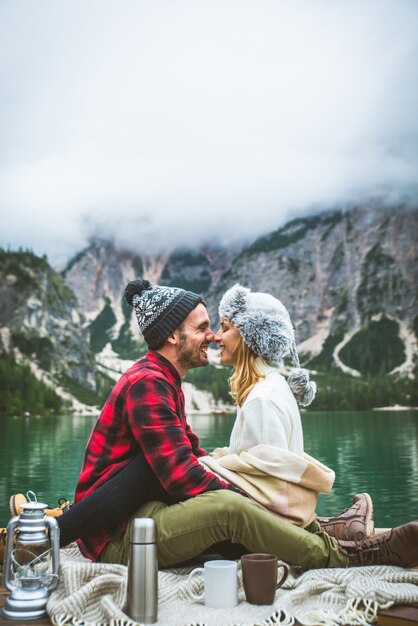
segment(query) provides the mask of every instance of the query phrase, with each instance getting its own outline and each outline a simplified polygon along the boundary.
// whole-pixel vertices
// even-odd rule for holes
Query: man
[[[114,532],[119,521],[124,520],[142,503],[157,499],[170,503],[181,501],[211,490],[236,488],[207,471],[199,464],[198,457],[206,454],[186,420],[184,397],[181,387],[181,378],[192,368],[204,366],[208,363],[207,351],[213,335],[205,305],[201,296],[185,290],[163,286],[152,286],[146,279],[129,282],[125,290],[125,298],[135,311],[140,330],[149,348],[147,354],[128,369],[117,382],[107,400],[89,438],[75,495],[75,507],[59,519],[63,545],[76,538],[84,555],[95,561]]]
[[[191,368],[204,366],[208,364],[207,350],[214,336],[202,296],[182,289],[163,286],[153,286],[146,279],[129,282],[125,290],[125,299],[134,309],[140,330],[149,348],[147,354],[128,369],[115,384],[95,424],[86,447],[83,463],[75,493],[75,504],[62,515],[63,509],[54,509],[60,529],[60,539],[62,547],[75,540],[86,557],[96,561],[103,549],[118,530],[123,529],[130,515],[142,504],[151,500],[159,500],[170,504],[188,499],[208,491],[223,489],[237,491],[235,487],[205,470],[197,459],[206,453],[199,445],[199,440],[186,421],[184,396],[181,387],[181,379]],[[26,499],[20,494],[11,497],[11,513],[16,514]]]

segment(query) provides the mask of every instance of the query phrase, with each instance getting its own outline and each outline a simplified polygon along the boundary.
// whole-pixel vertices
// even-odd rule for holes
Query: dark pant
[[[169,505],[178,502],[166,492],[150,467],[142,453],[137,456],[123,469],[91,493],[74,505],[64,514],[56,518],[60,529],[60,542],[61,548],[78,539],[92,535],[102,529],[107,529],[116,532],[121,523],[127,520],[144,504],[151,501],[159,501]],[[238,558],[248,551],[244,546],[231,543],[230,541],[223,541],[210,547],[207,551],[219,554],[226,558]]]
[[[164,489],[147,462],[142,453],[137,456],[122,470],[76,504],[71,507],[68,511],[57,519],[60,530],[60,545],[64,546],[79,538],[93,534],[101,529],[116,530],[121,523],[126,520],[142,505],[152,500],[158,500],[170,505],[176,502]]]
[[[169,505],[177,503],[175,499],[166,492],[150,467],[142,453],[137,456],[123,469],[91,493],[74,505],[64,514],[56,519],[60,529],[60,542],[61,548],[78,539],[92,535],[102,529],[114,531],[117,537],[117,530],[121,523],[127,520],[143,505],[151,501],[159,501]],[[207,552],[220,554],[225,558],[235,559],[249,551],[242,545],[233,543],[228,540],[219,542],[208,548]]]

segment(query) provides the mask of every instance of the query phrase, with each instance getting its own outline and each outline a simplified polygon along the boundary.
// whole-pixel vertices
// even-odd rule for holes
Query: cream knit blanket
[[[339,626],[343,625],[362,626],[374,623],[378,608],[386,608],[394,604],[418,604],[418,571],[392,567],[373,566],[365,568],[312,570],[298,576],[293,569],[284,586],[277,591],[274,606],[254,606],[246,602],[240,578],[238,607],[229,610],[211,609],[190,599],[187,583],[188,574],[192,568],[172,569],[159,572],[159,601],[157,626],[271,626],[275,625],[290,626],[297,620],[305,626]],[[47,607],[52,623],[58,626],[73,624],[77,626],[135,626],[126,613],[127,568],[121,565],[92,563],[84,559],[72,560],[63,550],[59,587],[51,594]],[[198,592],[202,591],[203,579],[198,575],[193,578],[193,591]]]
[[[335,472],[307,454],[302,457],[279,447],[264,444],[260,444],[238,454],[231,454],[228,448],[217,448],[211,455],[200,457],[198,461],[214,473],[238,487],[256,501],[283,519],[300,527],[306,527],[316,518],[317,493],[322,492],[327,493],[331,491],[335,478]]]

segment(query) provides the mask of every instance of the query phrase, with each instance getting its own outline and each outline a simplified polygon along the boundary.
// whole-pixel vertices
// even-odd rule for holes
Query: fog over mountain
[[[31,394],[32,412],[43,414],[44,410],[55,412],[66,407],[81,411],[100,405],[108,393],[112,382],[147,350],[140,336],[134,311],[123,301],[123,290],[128,281],[140,276],[161,284],[180,287],[204,294],[213,329],[218,327],[217,313],[219,301],[226,289],[238,282],[254,290],[270,293],[279,298],[288,309],[295,328],[298,352],[303,366],[310,369],[321,390],[315,409],[366,409],[391,405],[418,406],[418,293],[417,234],[418,212],[399,205],[389,208],[371,203],[346,211],[335,211],[297,219],[233,252],[230,247],[180,248],[169,254],[152,255],[140,249],[135,252],[116,247],[114,242],[97,239],[76,254],[62,273],[56,272],[45,259],[27,251],[13,252],[0,251],[0,381],[5,392],[0,399],[0,415],[22,414],[28,409],[28,389]],[[227,379],[231,370],[210,365],[187,374],[186,383],[199,389],[198,396],[189,388],[188,409],[207,411],[214,402],[229,402]],[[212,401],[206,394],[203,405],[199,393],[212,393]],[[213,349],[210,362],[215,362],[217,350]]]
[[[119,246],[156,252],[181,244],[197,244],[217,238],[224,244],[270,232],[295,217],[376,197],[391,203],[418,197],[418,7],[416,0],[356,0],[344,3],[303,0],[237,0],[202,2],[187,0],[125,0],[121,3],[99,0],[58,3],[51,0],[0,3],[0,61],[1,83],[0,116],[0,246],[28,247],[59,265],[84,246],[91,236],[112,237]]]

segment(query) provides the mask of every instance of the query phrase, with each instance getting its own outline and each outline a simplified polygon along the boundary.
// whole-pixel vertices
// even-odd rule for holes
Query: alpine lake
[[[418,519],[418,410],[351,412],[316,412],[309,410],[302,413],[305,447],[307,453],[334,469],[336,477],[332,493],[319,495],[317,511],[318,515],[333,515],[350,505],[353,494],[367,491],[373,497],[376,527],[392,527],[413,519]],[[49,417],[0,417],[0,527],[6,526],[9,519],[8,502],[12,494],[32,490],[40,501],[55,507],[58,498],[65,497],[72,500],[86,444],[96,417],[65,415]],[[188,416],[191,427],[199,435],[202,446],[208,451],[214,448],[227,445],[235,414],[217,415],[194,415]]]

